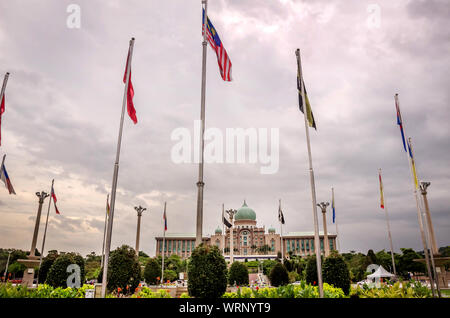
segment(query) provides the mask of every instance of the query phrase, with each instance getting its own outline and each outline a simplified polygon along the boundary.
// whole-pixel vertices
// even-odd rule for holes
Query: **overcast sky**
[[[280,228],[277,219],[278,201],[281,197],[286,224],[283,231],[313,231],[313,224],[305,131],[302,113],[298,109],[295,48],[301,48],[305,82],[318,130],[310,130],[313,161],[318,202],[331,200],[331,187],[335,188],[336,210],[342,251],[389,249],[384,212],[379,207],[378,168],[382,168],[386,203],[390,216],[393,242],[396,252],[401,247],[422,248],[410,173],[396,120],[394,94],[398,93],[407,134],[412,137],[419,178],[431,182],[428,195],[438,246],[450,244],[449,217],[450,163],[450,4],[447,0],[373,1],[305,1],[209,0],[208,13],[232,61],[233,82],[221,80],[214,50],[207,48],[206,128],[279,128],[279,171],[273,174],[260,174],[261,164],[205,164],[204,235],[211,235],[220,223],[222,202],[228,208],[239,208],[244,200],[256,211],[258,226]],[[0,0],[0,73],[11,72],[6,92],[6,110],[2,117],[0,153],[7,154],[6,166],[17,195],[13,197],[0,185],[0,247],[30,249],[38,204],[35,191],[49,191],[53,177],[61,216],[51,208],[46,250],[77,251],[84,255],[92,251],[101,252],[106,196],[111,187],[124,85],[122,81],[129,39],[135,37],[132,71],[138,125],[125,116],[112,244],[112,249],[122,244],[135,245],[136,218],[135,205],[145,206],[141,229],[141,251],[155,255],[155,236],[162,235],[162,207],[167,200],[168,233],[195,233],[198,168],[197,164],[175,164],[170,154],[176,142],[170,139],[172,132],[180,126],[193,131],[194,121],[200,118],[201,58],[201,0],[131,1],[86,1],[76,0],[16,1]],[[67,6],[72,3],[78,4],[81,10],[80,28],[67,28]],[[40,250],[48,198],[44,205],[38,244]],[[328,212],[328,230],[336,232]]]

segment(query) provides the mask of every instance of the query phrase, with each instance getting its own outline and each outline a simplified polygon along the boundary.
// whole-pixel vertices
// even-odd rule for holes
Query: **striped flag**
[[[51,192],[51,196],[53,200],[56,213],[56,214],[60,214],[60,213],[56,205],[57,200],[53,186],[52,187]]]
[[[212,48],[216,53],[217,58],[221,76],[224,81],[232,81],[232,64],[228,55],[218,34],[216,30],[209,19],[207,17],[207,33],[206,33],[208,41]],[[204,32],[205,11],[203,8],[203,13],[202,32]]]
[[[403,127],[401,114],[399,104],[398,98],[398,94],[396,94],[395,97],[395,103],[397,114],[397,123],[399,126],[401,134],[403,144],[405,152],[407,151],[406,146],[404,132]]]
[[[379,175],[380,189],[380,206],[383,210],[384,208],[384,200],[383,187],[381,175],[381,171],[379,171]]]
[[[134,94],[134,90],[131,79],[131,66],[130,64],[129,80],[127,94],[127,111],[130,117],[134,123],[135,125],[137,122],[136,112],[135,110],[133,100]],[[123,82],[126,83],[126,77],[129,60],[130,54],[130,49],[129,49],[125,71],[123,79]]]
[[[281,208],[281,201],[279,205],[278,215],[279,221],[282,223],[280,224],[285,224],[284,216],[282,211]]]
[[[1,124],[2,114],[4,113],[5,109],[5,94],[3,94],[3,95],[0,106],[0,146],[1,144]]]
[[[0,177],[0,178],[4,183],[9,192],[9,194],[16,194],[13,187],[5,166],[4,164],[4,160],[6,155],[4,155],[3,160],[3,162],[1,166]]]
[[[303,79],[299,73],[299,69],[298,71],[297,78],[297,84],[299,100],[299,107],[301,111],[306,117],[309,124],[309,127],[312,127],[317,130],[316,125],[316,123],[312,112],[311,107],[304,82]],[[302,86],[303,84],[303,89],[305,93],[304,100],[305,98],[306,110],[306,115],[305,113],[303,105],[302,92]]]
[[[163,218],[164,222],[164,230],[167,231],[167,222],[166,211],[164,210]]]
[[[332,193],[332,213],[333,211],[332,219],[334,225],[335,222],[335,209],[334,194],[334,190]]]
[[[416,171],[415,162],[412,152],[412,148],[410,140],[408,140],[408,149],[411,160],[411,167],[414,179],[415,184],[415,188],[418,189],[419,185],[418,184],[418,180]]]
[[[108,217],[110,214],[110,209],[109,198],[109,194],[107,195],[106,206],[106,210]]]

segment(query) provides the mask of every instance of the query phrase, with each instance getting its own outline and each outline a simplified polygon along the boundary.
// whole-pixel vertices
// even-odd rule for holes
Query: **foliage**
[[[68,253],[58,256],[51,266],[48,272],[45,283],[53,287],[67,287],[67,278],[73,273],[67,272],[67,267],[72,264],[77,264],[80,268],[80,281],[82,284],[85,280],[85,268],[84,260],[79,254],[72,253]]]
[[[366,285],[352,289],[350,294],[352,297],[367,298],[428,298],[432,297],[431,291],[428,288],[417,281],[408,281],[400,286],[400,282],[397,282],[393,285],[383,285],[379,288],[373,287],[372,288]]]
[[[237,292],[229,292],[224,294],[222,298],[318,298],[319,296],[318,287],[307,284],[304,280],[298,285],[292,285],[292,284],[275,288],[256,288],[252,289],[247,287],[238,288]],[[325,283],[324,284],[324,298],[344,298],[345,296],[344,292],[339,288],[335,288]]]
[[[309,284],[317,285],[318,279],[317,272],[317,268],[316,255],[311,255],[313,256],[309,256],[306,262],[305,277],[306,282]]]
[[[164,281],[171,281],[169,282],[175,281],[178,277],[177,272],[173,270],[167,269],[165,269],[164,272]]]
[[[399,260],[397,272],[404,278],[409,279],[408,272],[417,273],[425,273],[425,264],[413,261],[415,259],[424,258],[416,252],[410,248],[401,248],[402,254]]]
[[[48,273],[51,267],[59,255],[56,253],[49,253],[44,259],[43,257],[42,263],[39,270],[39,283],[43,283],[46,281]]]
[[[285,285],[289,283],[289,278],[288,273],[284,265],[280,263],[277,263],[272,269],[269,275],[269,278],[272,286],[280,286]]]
[[[350,292],[350,286],[351,282],[350,279],[350,275],[348,267],[341,255],[339,255],[336,251],[332,251],[329,257],[326,258],[322,267],[323,275],[323,281],[329,284],[342,289],[346,295]]]
[[[112,291],[119,288],[125,292],[123,293],[129,293],[137,288],[141,278],[141,269],[134,249],[126,245],[122,245],[122,246],[111,252],[108,269],[108,279],[107,277],[108,285],[107,284],[108,290]]]
[[[302,280],[301,279],[301,275],[296,272],[292,271],[293,272],[288,272],[289,282],[292,283],[298,281]]]
[[[188,266],[188,275],[189,279],[188,290],[190,296],[201,298],[217,298],[223,295],[227,286],[227,277],[226,279],[227,270],[225,260],[217,246],[206,246],[202,244],[197,247],[193,250]]]
[[[134,298],[171,298],[169,291],[165,289],[160,289],[155,292],[153,292],[150,288],[146,287],[142,287],[139,291],[138,293],[132,295],[131,297]]]
[[[80,288],[65,288],[59,287],[55,288],[49,285],[43,284],[39,284],[38,288],[29,289],[25,286],[21,285],[13,286],[10,284],[2,284],[0,287],[0,298],[85,298],[85,294],[87,289],[92,289],[95,287],[92,285],[84,285]]]
[[[245,286],[249,284],[249,275],[248,270],[246,264],[244,264],[238,261],[234,261],[229,270],[228,277],[228,284],[231,285]]]
[[[263,271],[264,275],[268,276],[270,273],[272,269],[278,262],[274,260],[264,260],[262,265],[263,267]]]
[[[25,265],[17,262],[14,262],[8,266],[8,273],[10,273],[14,274],[14,278],[16,276],[22,277],[23,275],[24,270],[25,272],[26,267]]]
[[[141,257],[149,258],[149,254],[148,256],[145,252],[142,251],[139,251],[138,256]]]
[[[161,274],[161,267],[156,258],[150,258],[145,266],[144,275],[145,282],[148,284],[154,285],[159,283],[158,279],[156,278],[160,278]]]

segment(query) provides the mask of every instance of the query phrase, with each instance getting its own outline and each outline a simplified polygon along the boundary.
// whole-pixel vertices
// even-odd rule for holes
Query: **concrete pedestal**
[[[22,285],[26,286],[30,288],[33,286],[34,276],[35,272],[34,268],[39,266],[40,262],[40,258],[37,256],[29,256],[28,259],[20,259],[16,261],[26,266],[27,267],[24,272],[23,274]]]

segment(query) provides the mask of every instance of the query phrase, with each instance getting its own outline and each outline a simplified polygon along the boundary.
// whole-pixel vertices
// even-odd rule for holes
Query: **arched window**
[[[271,241],[271,251],[274,252],[275,252],[275,241],[273,238]]]
[[[220,247],[220,243],[219,238],[218,240],[217,238],[215,242],[217,247],[219,248]]]

